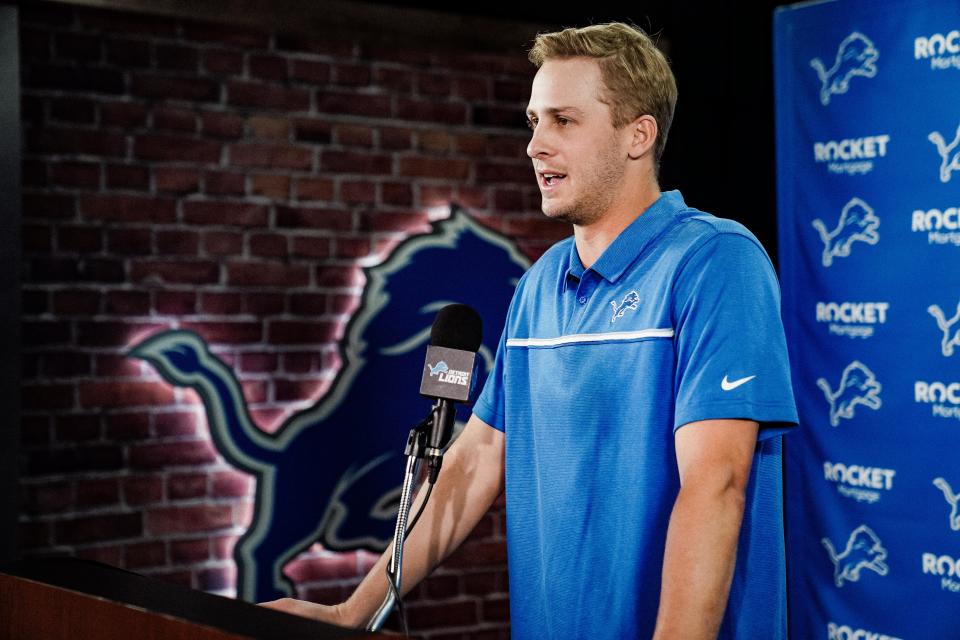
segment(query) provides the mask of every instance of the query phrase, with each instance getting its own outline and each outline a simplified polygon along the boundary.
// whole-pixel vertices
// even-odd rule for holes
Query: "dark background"
[[[0,6],[0,86],[5,87],[0,93],[0,308],[4,311],[0,316],[0,563],[12,561],[15,551],[15,531],[17,516],[17,467],[19,448],[19,331],[20,301],[19,278],[20,246],[20,92],[17,80],[19,63],[16,12],[11,6]]]
[[[756,2],[659,0],[635,3],[583,2],[570,5],[555,3],[446,3],[418,1],[374,3],[542,24],[545,30],[615,21],[631,22],[653,36],[667,40],[667,52],[678,82],[679,98],[661,167],[661,189],[681,189],[688,204],[708,212],[740,221],[758,236],[776,264],[775,172],[773,99],[772,16],[777,6],[793,4],[785,1],[761,0]]]

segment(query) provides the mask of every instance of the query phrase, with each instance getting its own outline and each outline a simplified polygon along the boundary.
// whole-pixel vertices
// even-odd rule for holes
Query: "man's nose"
[[[549,156],[552,148],[550,144],[543,125],[537,125],[533,130],[530,140],[527,146],[527,153],[528,157],[533,158]]]

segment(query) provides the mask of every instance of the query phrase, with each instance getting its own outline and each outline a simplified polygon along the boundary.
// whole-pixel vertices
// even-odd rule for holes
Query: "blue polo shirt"
[[[755,237],[740,224],[687,208],[679,192],[667,192],[624,230],[589,269],[584,269],[571,237],[554,246],[522,277],[512,301],[494,367],[473,410],[479,418],[505,433],[507,525],[512,636],[519,639],[650,638],[656,625],[667,524],[679,487],[673,431],[692,421],[721,418],[752,419],[762,424],[751,471],[732,587],[719,638],[784,639],[786,614],[781,477],[781,434],[797,422],[779,306],[779,289],[771,262]]]

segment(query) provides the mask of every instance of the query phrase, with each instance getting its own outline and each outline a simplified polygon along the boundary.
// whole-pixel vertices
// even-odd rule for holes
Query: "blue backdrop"
[[[786,501],[791,633],[793,638],[960,638],[960,210],[960,4],[956,0],[850,1],[813,3],[778,10],[774,19],[780,262],[784,317],[791,349],[792,371],[802,429],[786,439]]]

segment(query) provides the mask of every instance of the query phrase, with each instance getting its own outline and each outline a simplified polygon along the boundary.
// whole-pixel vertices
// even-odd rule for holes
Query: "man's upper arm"
[[[675,446],[678,469],[682,488],[694,486],[707,486],[719,490],[733,487],[743,492],[748,481],[759,428],[758,422],[750,420],[728,419],[718,419],[693,422],[682,426],[675,433]]]
[[[444,464],[444,470],[456,466],[458,471],[469,475],[472,482],[479,482],[493,492],[494,499],[503,491],[504,477],[504,465],[505,437],[503,432],[487,424],[475,414],[471,414],[467,424],[451,446]]]

